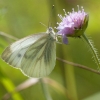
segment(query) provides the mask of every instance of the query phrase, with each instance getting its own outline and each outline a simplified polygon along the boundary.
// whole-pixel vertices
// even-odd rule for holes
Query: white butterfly
[[[2,54],[2,56],[1,56],[3,60],[12,66],[21,70],[26,76],[31,77],[43,77],[50,74],[51,72],[54,68],[56,60],[56,46],[57,36],[56,34],[50,26],[47,31],[47,32],[40,33],[36,34],[34,34],[25,38],[19,40],[7,47]]]

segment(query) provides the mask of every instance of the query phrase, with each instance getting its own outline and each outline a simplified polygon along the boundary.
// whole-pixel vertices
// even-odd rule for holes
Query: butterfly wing
[[[30,77],[42,77],[47,75],[50,74],[50,73],[53,69],[55,65],[56,55],[56,50],[55,50],[56,48],[55,41],[51,39],[50,40],[51,36],[45,33],[40,33],[42,34],[37,34],[27,37],[16,42],[11,45],[5,49],[5,50],[2,55],[2,59],[6,61],[9,64],[17,68],[21,69],[22,72],[26,75]]]
[[[47,75],[50,74],[50,73],[53,69],[55,65],[56,55],[56,47],[55,40],[51,39],[52,38],[48,35],[45,39],[42,39],[42,40],[35,43],[34,45],[30,46],[30,47],[26,52],[22,60],[22,64],[21,68],[23,72],[27,75],[31,77],[42,77]]]
[[[25,53],[29,47],[33,44],[39,39],[47,35],[44,33],[40,33],[42,34],[35,34],[27,37],[19,40],[7,47],[3,53],[2,52],[2,56],[1,56],[4,61],[13,66],[17,68],[21,67],[21,61]]]

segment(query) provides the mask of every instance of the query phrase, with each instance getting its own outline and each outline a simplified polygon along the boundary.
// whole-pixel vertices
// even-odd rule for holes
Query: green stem
[[[49,92],[48,89],[47,85],[44,83],[42,78],[40,78],[41,85],[43,90],[44,95],[46,100],[53,100],[51,97]]]
[[[71,100],[78,100],[77,92],[76,81],[75,80],[74,67],[70,65],[66,65],[68,66],[65,66],[65,70],[66,74],[65,72],[66,77],[67,89],[68,89],[71,96]]]
[[[98,65],[98,69],[100,70],[100,62],[97,50],[96,49],[93,44],[92,40],[88,39],[88,38],[85,34],[81,35],[83,36],[83,38],[87,43],[89,47],[90,47],[93,54],[93,56],[97,65]]]
[[[3,36],[14,40],[18,40],[19,39],[11,35],[7,34],[3,32],[0,32],[0,36],[1,34]]]
[[[66,64],[68,65],[64,64],[64,68],[65,80],[64,80],[66,84],[66,88],[67,88],[70,96],[70,100],[78,100],[77,90],[76,81],[75,82],[76,78],[75,80],[74,67],[73,66]],[[64,59],[67,59],[66,55],[69,55],[67,54],[65,49],[63,49],[64,57],[63,55]],[[58,57],[57,56],[57,58],[58,58]]]
[[[86,66],[76,63],[65,60],[61,58],[57,57],[56,59],[67,64],[77,67],[84,69],[89,71],[100,75],[100,71],[99,73],[98,71]]]
[[[0,81],[8,92],[9,92],[9,95],[4,95],[6,96],[2,97],[2,100],[8,100],[8,99],[10,96],[11,95],[13,99],[14,100],[23,100],[23,99],[19,93],[17,92],[12,92],[15,88],[15,86],[12,81],[8,78],[0,71]]]

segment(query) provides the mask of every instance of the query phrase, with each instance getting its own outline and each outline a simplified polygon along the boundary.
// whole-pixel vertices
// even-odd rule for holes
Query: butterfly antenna
[[[52,13],[54,8],[54,4],[52,7],[52,11],[51,11],[48,23],[48,29],[51,25],[50,26],[51,23],[50,22],[52,15]]]
[[[47,26],[41,22],[39,23],[41,24],[47,28]]]

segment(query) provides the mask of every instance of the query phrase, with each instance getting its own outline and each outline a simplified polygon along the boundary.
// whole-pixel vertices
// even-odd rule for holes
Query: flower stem
[[[6,33],[2,32],[0,32],[0,36],[1,35],[8,38],[15,40],[17,40],[19,39],[15,37]]]
[[[43,90],[44,95],[46,100],[53,100],[51,97],[49,92],[48,89],[47,85],[44,83],[42,78],[40,78],[41,85]]]
[[[78,100],[77,89],[76,82],[75,78],[74,67],[70,65],[64,66],[65,68],[65,73],[66,77],[65,75],[66,81],[66,85],[70,95],[71,95],[71,100]]]
[[[98,71],[86,66],[79,64],[68,61],[58,57],[56,59],[67,64],[77,67],[84,69],[97,74],[100,75],[100,71],[99,73]]]
[[[89,40],[88,38],[84,33],[82,36],[83,38],[87,43],[89,47],[90,47],[93,54],[94,59],[96,63],[98,65],[98,69],[100,72],[100,60],[98,54],[97,49],[94,47],[93,42],[90,38]]]

